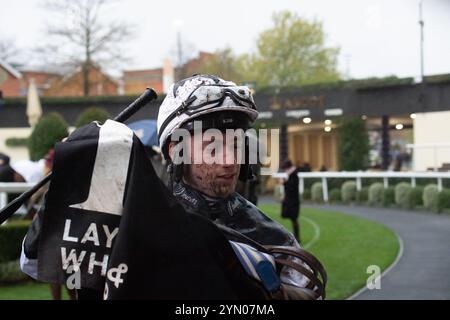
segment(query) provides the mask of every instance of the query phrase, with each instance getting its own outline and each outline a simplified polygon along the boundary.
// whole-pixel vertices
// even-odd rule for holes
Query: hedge
[[[409,194],[412,188],[410,184],[405,182],[400,182],[402,183],[397,184],[395,188],[395,200],[396,204],[402,208],[410,208],[409,199]]]
[[[409,193],[408,196],[408,205],[409,205],[408,209],[411,209],[423,206],[423,198],[424,187],[420,186],[416,186],[416,187],[411,188]]]
[[[79,116],[75,124],[76,127],[78,128],[82,126],[90,123],[94,121],[99,121],[97,122],[103,123],[108,119],[112,117],[110,115],[105,109],[96,107],[92,107],[83,111]]]
[[[340,202],[341,200],[341,190],[336,188],[333,188],[329,193],[329,201],[332,202]]]
[[[343,202],[348,204],[349,203],[356,200],[356,196],[357,192],[356,183],[355,181],[346,181],[342,184],[341,191],[341,197]]]
[[[428,184],[424,189],[422,197],[424,206],[427,209],[433,211],[438,211],[438,201],[439,193],[438,188],[436,184]]]
[[[303,190],[302,199],[303,200],[311,200],[311,190],[306,188]]]
[[[369,187],[362,187],[361,190],[357,191],[356,197],[356,201],[359,203],[364,204],[368,202],[368,193]]]
[[[19,260],[16,260],[12,261],[0,263],[0,283],[12,283],[28,279],[27,275],[21,271],[20,267]]]
[[[316,182],[312,185],[311,192],[311,200],[315,202],[322,202],[323,200],[323,194],[322,183],[320,182]]]
[[[275,186],[273,192],[274,199],[280,202],[283,200],[284,196],[284,185],[282,184],[278,184],[276,185]]]
[[[382,202],[383,206],[388,207],[390,207],[395,204],[395,188],[391,186],[386,188],[383,191],[383,198]]]
[[[442,212],[446,209],[450,209],[450,190],[448,189],[443,189],[439,194],[438,196],[437,209],[438,212]]]
[[[68,136],[68,126],[62,116],[58,113],[49,113],[40,119],[34,128],[28,142],[30,156],[30,160],[35,161],[42,159],[46,155],[50,149],[54,147],[55,143],[60,141],[64,138]]]
[[[382,205],[383,201],[384,187],[382,183],[374,183],[369,187],[368,200],[369,205]]]
[[[27,220],[18,220],[9,223],[0,227],[0,263],[8,262],[19,259],[21,251],[22,242],[24,237],[26,234],[31,221]]]
[[[11,137],[7,139],[6,138],[5,144],[6,146],[11,147],[27,147],[29,138],[23,138]]]
[[[365,122],[359,117],[345,117],[338,120],[338,136],[337,140],[338,144],[338,161],[340,170],[349,171],[364,170],[368,167],[369,151],[370,147],[368,134],[365,126]]]

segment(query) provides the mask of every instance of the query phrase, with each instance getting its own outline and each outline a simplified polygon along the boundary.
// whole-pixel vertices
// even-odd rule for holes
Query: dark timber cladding
[[[311,117],[315,121],[339,115],[348,116],[365,115],[369,117],[380,117],[384,115],[406,115],[412,113],[450,110],[450,77],[446,76],[443,80],[420,84],[404,83],[382,85],[348,86],[345,82],[341,85],[298,88],[285,88],[278,91],[262,90],[256,93],[255,98],[260,114],[259,120],[281,124],[298,123],[298,119],[307,116]],[[43,98],[41,102],[44,113],[55,111],[61,113],[69,124],[73,125],[81,112],[88,107],[103,107],[114,117],[137,97],[131,96],[114,96],[116,97],[66,98]],[[15,99],[5,99],[4,104],[0,105],[0,127],[29,127],[26,115],[26,98],[17,98]],[[141,119],[157,118],[158,108],[162,101],[163,95],[157,101],[144,108],[132,117],[129,122]]]
[[[272,119],[281,123],[298,122],[299,118],[307,116],[315,120],[323,120],[337,115],[350,116],[356,116],[365,115],[369,117],[380,117],[384,115],[406,115],[414,113],[450,110],[450,81],[444,83],[401,85],[377,87],[349,88],[321,88],[304,90],[300,88],[296,91],[282,92],[270,94],[266,93],[256,94],[255,100],[261,114],[260,121]]]

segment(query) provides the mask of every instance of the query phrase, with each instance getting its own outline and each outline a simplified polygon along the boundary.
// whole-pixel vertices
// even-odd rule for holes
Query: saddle
[[[264,293],[264,297],[268,300],[323,300],[326,296],[326,292],[327,274],[321,262],[312,254],[301,248],[289,246],[279,246],[263,245],[232,229],[221,225],[216,225],[227,237],[232,239],[234,243],[246,244],[250,246],[267,257],[266,262],[270,261],[279,276],[282,270],[288,270],[296,272],[307,279],[307,285],[302,287],[289,283],[281,281],[276,282],[266,267],[258,268],[258,265],[262,265],[262,259],[247,259],[247,263],[243,262],[243,264],[252,264],[248,269],[256,270],[257,276],[253,276],[260,285],[261,289]],[[238,256],[243,255],[241,249],[241,254],[235,249]],[[256,256],[252,252],[246,256]]]

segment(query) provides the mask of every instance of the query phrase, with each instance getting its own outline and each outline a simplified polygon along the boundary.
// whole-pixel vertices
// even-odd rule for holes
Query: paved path
[[[403,241],[403,253],[397,264],[381,279],[381,290],[365,290],[354,299],[450,299],[450,215],[439,215],[431,213],[390,209],[331,205],[305,205],[305,207],[319,208],[327,210],[336,210],[354,216],[362,217],[382,223],[396,232]]]

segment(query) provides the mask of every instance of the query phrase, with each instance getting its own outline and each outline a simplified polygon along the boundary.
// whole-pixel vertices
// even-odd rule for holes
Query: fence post
[[[300,177],[299,180],[299,191],[300,195],[303,195],[304,191],[304,181],[303,177]]]
[[[0,209],[6,206],[7,204],[7,193],[5,192],[0,192]]]
[[[361,177],[357,177],[356,180],[356,187],[359,192],[362,188],[362,186]]]
[[[5,192],[0,192],[0,209],[6,206],[7,204],[7,198],[8,200],[7,193]],[[5,224],[8,222],[6,221],[3,223]]]
[[[323,194],[323,198],[324,202],[328,202],[328,192],[327,181],[326,177],[322,177],[322,182]]]
[[[413,188],[416,187],[416,178],[415,177],[411,177],[411,185]]]
[[[442,178],[440,177],[437,178],[438,191],[441,192],[443,187],[442,186]]]
[[[388,188],[389,184],[388,183],[388,177],[383,177],[383,180],[384,188]]]

